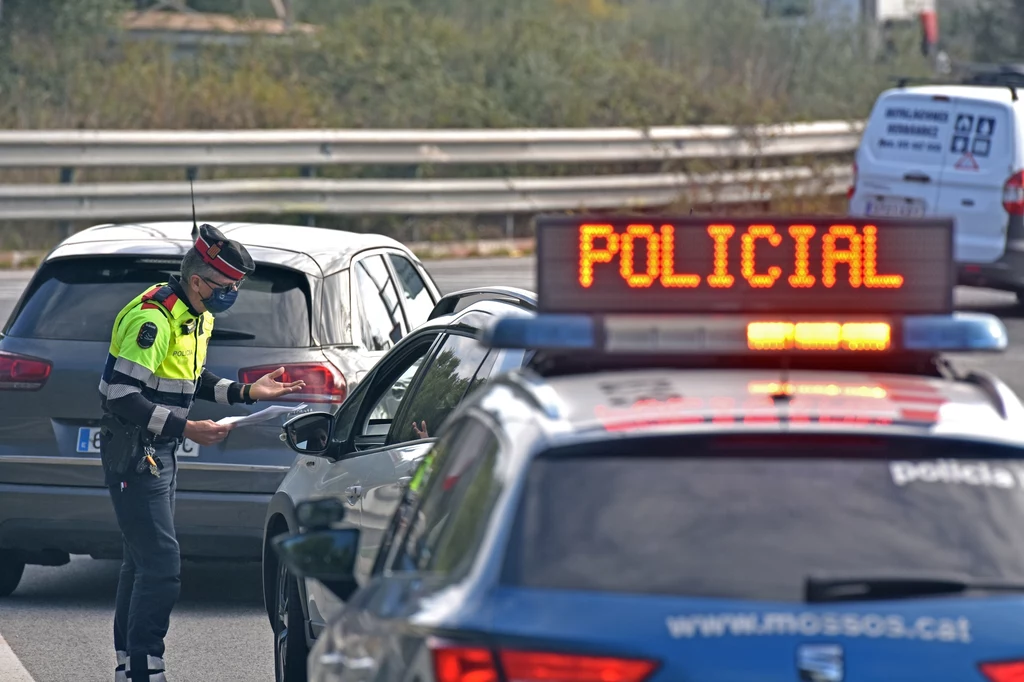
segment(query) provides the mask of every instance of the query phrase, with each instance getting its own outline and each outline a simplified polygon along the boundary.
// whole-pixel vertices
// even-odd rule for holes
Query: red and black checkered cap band
[[[227,245],[223,242],[217,242],[211,245],[200,235],[196,241],[194,247],[204,261],[222,274],[234,280],[238,280],[244,277],[246,272],[234,266],[225,259],[224,255]]]

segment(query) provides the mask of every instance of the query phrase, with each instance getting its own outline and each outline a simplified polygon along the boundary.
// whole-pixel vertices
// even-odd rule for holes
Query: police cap
[[[255,270],[254,262],[243,245],[236,241],[228,239],[216,228],[208,224],[204,224],[192,232],[195,239],[193,248],[198,252],[202,260],[225,276],[237,281]]]

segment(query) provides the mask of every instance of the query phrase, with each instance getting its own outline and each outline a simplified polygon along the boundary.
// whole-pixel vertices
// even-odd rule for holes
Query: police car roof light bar
[[[838,354],[888,352],[911,354],[932,354],[946,352],[1002,352],[1008,347],[1008,336],[1004,324],[994,315],[975,313],[954,313],[953,315],[909,316],[893,319],[889,322],[852,320],[844,322],[794,318],[792,322],[786,319],[743,316],[706,317],[662,315],[658,316],[620,315],[605,316],[542,314],[532,318],[503,318],[481,332],[481,343],[492,348],[541,350],[570,352],[591,351],[596,353],[736,355]],[[800,344],[799,332],[795,342],[782,346],[767,342],[759,347],[751,342],[751,329],[758,325],[796,328],[802,324],[811,325],[810,330],[832,330],[836,337],[830,342],[819,338],[817,343]],[[879,326],[890,327],[892,331],[874,345],[864,342],[863,330]],[[848,343],[842,338],[843,326],[853,326],[859,333],[860,344]]]

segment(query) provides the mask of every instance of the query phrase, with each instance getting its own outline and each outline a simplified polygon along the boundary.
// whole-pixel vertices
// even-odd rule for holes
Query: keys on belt
[[[160,458],[155,456],[155,449],[151,446],[144,447],[144,456],[139,462],[136,468],[136,473],[144,473],[148,469],[150,474],[156,477],[160,477],[160,472],[164,466]]]

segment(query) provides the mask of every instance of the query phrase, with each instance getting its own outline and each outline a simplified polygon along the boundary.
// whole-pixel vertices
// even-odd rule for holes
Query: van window
[[[966,178],[978,172],[987,173],[998,171],[998,184],[1000,188],[1006,174],[1007,156],[1011,148],[1010,119],[1006,106],[989,102],[965,99],[958,99],[949,151],[946,157],[946,166],[949,171],[962,172]]]
[[[81,257],[57,260],[44,264],[30,286],[30,295],[9,326],[8,335],[21,338],[105,342],[110,340],[113,322],[122,307],[151,286],[178,274],[179,261],[163,261],[151,258],[102,257]],[[210,346],[224,345],[258,347],[308,347],[310,343],[310,310],[307,284],[301,274],[260,263],[255,272],[248,276],[233,307],[217,318]]]
[[[938,167],[942,165],[944,156],[952,144],[955,119],[955,102],[934,100],[931,95],[897,94],[879,98],[873,110],[862,143],[862,149],[879,161],[887,161],[919,166]]]

